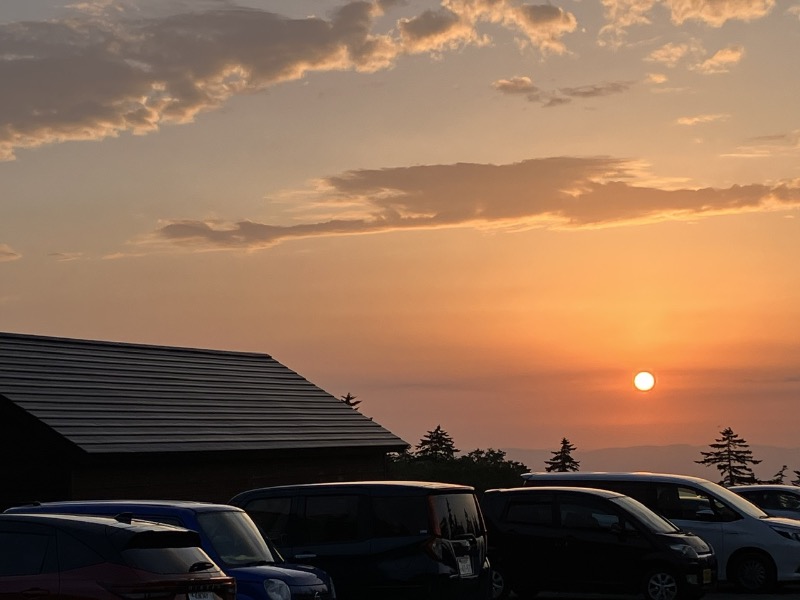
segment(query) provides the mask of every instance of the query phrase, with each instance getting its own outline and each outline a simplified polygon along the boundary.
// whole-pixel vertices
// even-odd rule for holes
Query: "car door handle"
[[[294,557],[296,559],[305,559],[316,558],[317,556],[316,554],[312,553],[303,553],[301,554],[295,554]]]

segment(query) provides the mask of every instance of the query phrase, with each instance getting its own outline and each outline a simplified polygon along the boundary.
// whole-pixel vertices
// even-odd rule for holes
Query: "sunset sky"
[[[800,0],[445,0],[437,1],[219,0],[3,0],[0,4],[0,331],[102,340],[266,353],[337,397],[355,394],[364,413],[413,445],[439,423],[461,448],[558,448],[564,436],[580,449],[655,444],[709,444],[727,426],[752,444],[800,446]],[[655,373],[655,389],[637,392],[632,379],[640,369]]]

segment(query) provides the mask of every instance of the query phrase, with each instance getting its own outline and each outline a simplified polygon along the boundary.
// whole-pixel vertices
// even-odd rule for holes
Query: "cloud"
[[[762,18],[769,14],[775,5],[775,0],[665,0],[664,4],[671,10],[671,17],[673,22],[679,25],[688,20],[695,20],[703,22],[714,27],[720,27],[729,20],[736,20],[748,22]]]
[[[5,244],[0,244],[0,262],[9,262],[17,260],[23,257],[22,255],[12,249],[9,245]]]
[[[681,25],[688,21],[698,21],[714,27],[720,27],[728,21],[733,20],[748,22],[762,18],[769,14],[775,5],[775,0],[602,0],[604,15],[607,23],[600,31],[599,44],[617,47],[623,44],[628,29],[634,26],[651,24],[651,13],[657,5],[661,5],[669,11],[671,20],[675,25]]]
[[[654,50],[647,56],[645,60],[658,63],[670,68],[674,68],[682,61],[687,58],[692,59],[705,55],[705,51],[697,41],[693,41],[680,44],[670,43],[666,44]]]
[[[0,81],[4,82],[0,104],[0,160],[14,159],[15,150],[74,140],[97,140],[126,133],[147,134],[165,125],[191,123],[200,112],[218,108],[234,95],[254,92],[316,72],[353,70],[367,73],[389,68],[404,54],[426,52],[435,53],[469,44],[484,45],[490,40],[475,29],[482,23],[493,23],[523,34],[525,43],[544,52],[561,53],[566,51],[560,37],[576,28],[575,16],[551,5],[534,5],[504,0],[442,0],[441,8],[399,21],[385,33],[374,32],[377,20],[394,1],[350,1],[334,11],[329,18],[311,17],[295,19],[262,10],[236,7],[226,2],[196,4],[203,10],[148,18],[111,4],[76,4],[77,17],[43,22],[30,21],[0,24]]]
[[[288,240],[321,236],[374,234],[386,231],[461,227],[521,229],[538,227],[561,228],[605,227],[626,224],[688,219],[733,212],[794,209],[800,206],[800,181],[771,187],[763,185],[732,186],[726,189],[660,189],[637,181],[637,165],[629,161],[603,157],[588,158],[554,157],[501,165],[464,163],[348,171],[322,180],[314,191],[318,198],[315,209],[326,208],[329,214],[319,220],[290,225],[277,225],[249,220],[235,222],[187,219],[163,223],[148,241],[200,250],[227,249],[256,250]],[[360,214],[354,214],[354,207],[360,207]]]
[[[678,125],[691,126],[723,120],[726,120],[731,116],[726,114],[705,114],[689,117],[682,117],[675,120]]]
[[[702,73],[711,74],[724,73],[729,72],[731,66],[739,63],[742,59],[745,53],[744,48],[740,46],[731,46],[718,51],[710,58],[697,65],[694,69]]]
[[[626,92],[634,83],[621,81],[585,85],[576,87],[565,87],[550,91],[543,90],[534,85],[532,79],[526,76],[515,76],[509,79],[501,79],[492,83],[492,87],[502,93],[512,95],[525,95],[529,101],[542,103],[546,107],[552,107],[568,103],[577,98],[591,98],[612,95]]]
[[[509,94],[518,94],[535,92],[537,89],[530,78],[526,76],[516,76],[509,79],[502,79],[494,82],[492,85],[498,91]]]

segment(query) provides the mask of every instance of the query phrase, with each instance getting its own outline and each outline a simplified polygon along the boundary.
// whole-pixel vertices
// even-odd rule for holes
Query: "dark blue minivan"
[[[52,513],[107,516],[127,514],[134,518],[181,526],[199,532],[203,549],[226,574],[235,578],[237,587],[237,600],[333,600],[336,596],[332,581],[326,572],[315,567],[286,563],[278,551],[264,538],[248,515],[241,509],[233,506],[186,501],[98,500],[53,502],[14,507],[4,511],[8,513]]]

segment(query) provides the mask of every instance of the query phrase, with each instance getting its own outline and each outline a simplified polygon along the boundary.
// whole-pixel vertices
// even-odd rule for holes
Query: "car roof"
[[[6,513],[49,511],[60,508],[71,511],[78,509],[92,510],[112,509],[124,512],[136,512],[141,513],[157,511],[184,512],[198,513],[228,511],[241,511],[241,509],[231,505],[210,503],[194,501],[170,500],[75,500],[67,501],[48,502],[17,506],[6,510]]]
[[[156,531],[186,531],[184,528],[141,520],[118,520],[113,517],[82,515],[43,513],[34,513],[17,512],[0,514],[0,524],[11,522],[31,522],[55,526],[67,529],[93,531],[98,531],[110,528],[123,530],[133,533]]]
[[[326,492],[343,490],[352,492],[393,493],[404,493],[411,495],[446,492],[461,493],[474,493],[474,488],[470,486],[439,482],[416,481],[376,480],[374,481],[361,481],[331,482],[274,486],[254,489],[245,491],[234,497],[231,501],[257,495],[287,492]]]
[[[500,495],[509,493],[518,494],[539,494],[547,492],[565,492],[604,498],[616,498],[623,497],[625,495],[614,491],[597,488],[589,488],[558,485],[560,486],[543,486],[529,487],[501,488],[486,490],[483,495],[492,495],[496,494]]]
[[[743,485],[728,486],[728,489],[735,491],[789,491],[800,494],[800,487],[787,484],[747,484]]]
[[[589,480],[594,481],[610,480],[617,481],[655,481],[677,483],[690,481],[699,484],[706,485],[713,482],[702,478],[693,476],[664,473],[644,472],[533,472],[522,474],[521,477],[526,480],[545,481],[549,479],[583,481]]]

